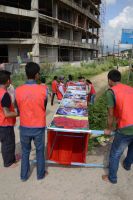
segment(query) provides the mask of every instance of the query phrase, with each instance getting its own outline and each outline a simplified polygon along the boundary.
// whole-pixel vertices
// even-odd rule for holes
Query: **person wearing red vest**
[[[71,74],[69,74],[68,77],[68,79],[66,83],[66,88],[69,86],[75,86],[75,83],[73,82],[73,78]]]
[[[17,113],[14,110],[13,104],[12,103],[11,98],[8,92],[7,93],[7,88],[8,88],[11,82],[10,79],[10,75],[11,73],[5,70],[1,70],[3,71],[0,71],[0,136],[1,148],[2,158],[3,156],[4,167],[14,167],[16,166],[15,161],[16,163],[15,152],[15,140],[14,127],[16,120]]]
[[[59,104],[62,99],[65,93],[66,89],[64,83],[64,76],[60,76],[59,79],[59,83],[57,89],[57,97]]]
[[[39,180],[45,177],[45,167],[44,146],[44,139],[45,139],[44,135],[46,124],[46,110],[47,88],[42,85],[35,82],[40,79],[39,75],[40,69],[39,65],[33,62],[30,62],[26,64],[25,69],[28,80],[24,85],[20,86],[16,89],[16,101],[20,116],[20,140],[22,148],[21,174],[21,179],[22,181],[26,181],[28,179],[30,171],[30,166],[29,157],[31,149],[31,142],[33,139],[36,149],[37,171],[37,179]]]
[[[96,92],[93,85],[91,81],[87,79],[86,82],[87,89],[86,87],[88,95],[87,100],[89,104],[89,101],[91,105],[93,105],[95,100]]]
[[[121,156],[126,148],[128,146],[128,150],[127,155],[123,162],[123,166],[125,170],[131,170],[131,166],[133,162],[133,87],[131,87],[127,85],[121,83],[121,73],[117,70],[111,70],[108,74],[108,81],[110,88],[107,92],[108,115],[108,128],[104,131],[106,135],[109,135],[113,129],[114,120],[115,118],[116,127],[114,141],[113,141],[110,153],[109,162],[109,171],[108,175],[103,175],[103,180],[106,181],[110,182],[114,184],[117,183],[117,173],[119,165],[119,161]]]
[[[54,78],[52,82],[52,91],[51,102],[51,106],[53,106],[54,98],[56,94],[57,96],[57,86],[58,88],[57,76],[54,76]]]

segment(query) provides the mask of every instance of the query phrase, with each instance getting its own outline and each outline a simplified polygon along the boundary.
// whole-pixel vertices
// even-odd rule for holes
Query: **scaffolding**
[[[105,23],[106,9],[106,0],[102,0],[102,2],[100,8],[100,20],[101,26],[99,36],[100,40],[99,38],[99,52],[102,57],[103,57],[104,53],[104,35]]]

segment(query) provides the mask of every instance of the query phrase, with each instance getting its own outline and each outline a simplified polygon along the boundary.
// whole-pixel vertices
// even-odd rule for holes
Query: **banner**
[[[62,129],[81,130],[85,132],[85,131],[89,130],[88,114],[87,97],[86,90],[86,86],[81,84],[81,86],[79,82],[74,84],[76,85],[74,86],[68,86],[67,90],[62,101],[61,101],[60,105],[55,114],[53,120],[48,128],[53,129],[57,129],[55,128]]]
[[[122,44],[133,44],[133,29],[122,29],[121,43]]]

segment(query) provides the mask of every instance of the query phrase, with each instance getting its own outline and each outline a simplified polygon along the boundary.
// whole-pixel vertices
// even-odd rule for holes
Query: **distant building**
[[[99,36],[100,20],[99,22],[101,0],[16,0],[10,1],[4,0],[0,0],[0,63],[7,62],[18,62],[18,60],[24,62],[31,59],[36,62],[40,63],[45,61],[49,62],[76,61],[89,60],[98,57],[98,44]]]

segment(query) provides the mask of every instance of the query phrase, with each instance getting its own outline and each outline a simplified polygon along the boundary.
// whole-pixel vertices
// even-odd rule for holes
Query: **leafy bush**
[[[107,108],[106,97],[105,92],[95,103],[94,105],[90,105],[89,108],[89,121],[90,129],[92,129],[103,130],[106,126],[107,112]]]

